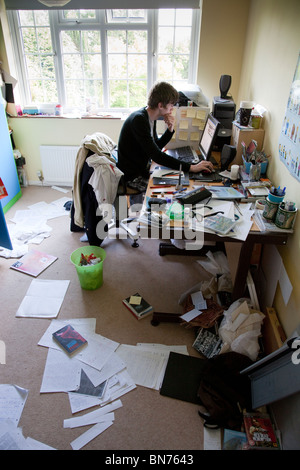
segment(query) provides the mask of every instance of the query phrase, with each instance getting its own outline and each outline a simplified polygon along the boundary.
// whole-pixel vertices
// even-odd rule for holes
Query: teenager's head
[[[149,108],[154,109],[158,107],[160,102],[163,107],[165,107],[169,104],[175,105],[178,101],[179,97],[177,90],[170,84],[166,82],[159,82],[154,84],[149,93],[148,100],[148,104]]]

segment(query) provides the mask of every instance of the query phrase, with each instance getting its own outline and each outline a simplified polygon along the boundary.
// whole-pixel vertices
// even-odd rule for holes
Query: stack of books
[[[123,303],[135,317],[139,320],[150,314],[153,310],[153,307],[138,293],[135,294],[127,298],[122,301]]]

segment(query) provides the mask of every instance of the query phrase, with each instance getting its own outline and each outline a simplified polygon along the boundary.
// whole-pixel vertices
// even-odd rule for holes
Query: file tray
[[[186,204],[190,204],[192,205],[196,204],[201,201],[210,197],[211,197],[212,193],[207,189],[206,188],[201,186],[201,187],[197,188],[177,197],[177,199],[182,205]]]

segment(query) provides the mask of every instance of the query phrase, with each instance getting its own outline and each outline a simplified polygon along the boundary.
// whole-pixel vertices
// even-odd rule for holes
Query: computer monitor
[[[217,136],[218,130],[220,123],[212,114],[208,114],[206,122],[200,140],[199,144],[200,156],[200,160],[210,160],[211,153],[215,140]]]

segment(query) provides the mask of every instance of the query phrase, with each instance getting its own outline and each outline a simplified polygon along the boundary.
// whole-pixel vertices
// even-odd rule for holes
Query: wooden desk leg
[[[250,264],[254,242],[247,240],[242,244],[239,259],[233,288],[232,297],[232,302],[244,296],[246,284],[247,276]]]
[[[180,318],[181,314],[179,313],[171,313],[157,312],[153,312],[153,317],[151,321],[151,323],[153,326],[157,326],[161,322],[179,323],[183,320]]]

